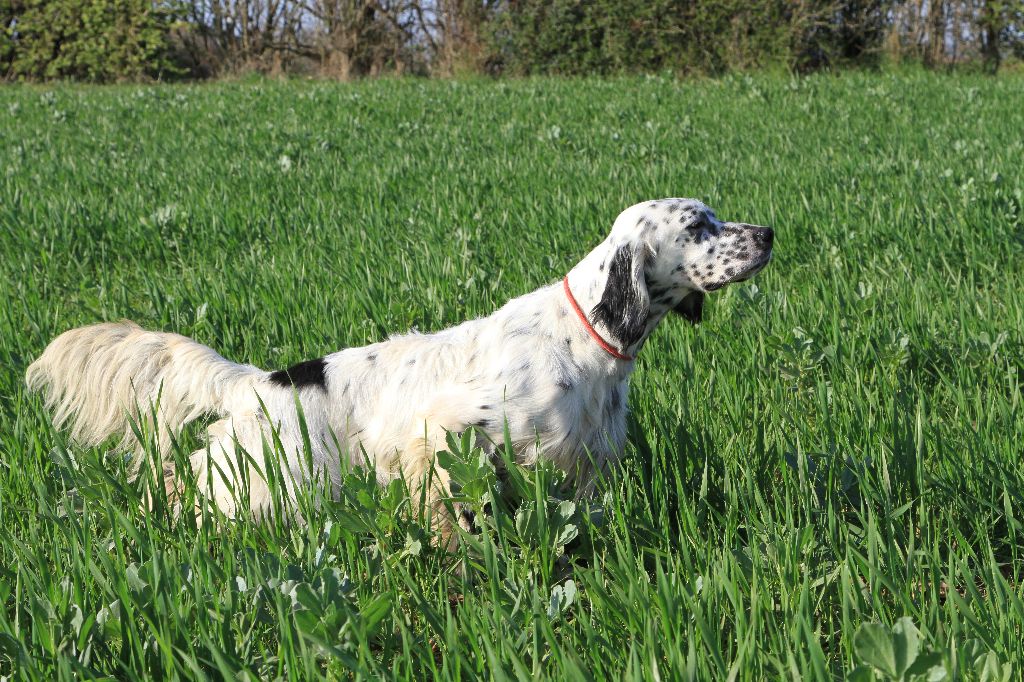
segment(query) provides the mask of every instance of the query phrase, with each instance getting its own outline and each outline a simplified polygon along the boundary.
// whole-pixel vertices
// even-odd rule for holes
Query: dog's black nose
[[[753,234],[753,239],[756,244],[766,246],[771,246],[774,238],[774,232],[771,228],[763,227],[755,230]]]

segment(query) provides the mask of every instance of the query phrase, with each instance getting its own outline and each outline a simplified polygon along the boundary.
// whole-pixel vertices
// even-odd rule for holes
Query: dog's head
[[[665,312],[671,310],[695,324],[701,320],[705,294],[731,283],[749,279],[770,261],[774,234],[772,228],[741,223],[721,222],[709,207],[694,199],[664,199],[631,206],[619,215],[606,242],[610,252],[608,261],[600,265],[609,272],[601,300],[591,313],[592,322],[604,324],[625,347],[630,346],[647,335]]]

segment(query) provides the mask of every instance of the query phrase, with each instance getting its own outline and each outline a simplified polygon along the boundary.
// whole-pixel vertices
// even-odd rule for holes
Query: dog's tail
[[[96,445],[112,437],[118,437],[121,447],[136,449],[133,423],[155,429],[163,453],[169,449],[171,438],[186,423],[206,413],[230,414],[235,404],[246,399],[255,400],[253,391],[244,389],[254,386],[265,373],[257,368],[228,361],[210,348],[181,335],[147,331],[128,321],[87,326],[67,331],[52,341],[41,356],[27,368],[26,381],[30,390],[43,392],[45,403],[58,427],[67,426],[73,439],[84,445]]]

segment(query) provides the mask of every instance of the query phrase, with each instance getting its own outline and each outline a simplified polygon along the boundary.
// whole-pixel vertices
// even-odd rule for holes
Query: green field
[[[809,77],[755,76],[684,82],[661,78],[455,82],[390,80],[354,84],[254,82],[197,86],[0,88],[0,480],[0,676],[35,678],[308,678],[821,679],[889,670],[1000,680],[1024,675],[1024,335],[1024,79],[897,73]],[[777,231],[775,259],[761,276],[708,297],[704,325],[669,320],[644,348],[631,389],[631,443],[625,460],[592,502],[573,507],[549,470],[522,473],[521,487],[455,555],[432,549],[398,488],[378,489],[367,472],[351,472],[341,501],[307,499],[307,525],[176,521],[162,504],[147,512],[119,453],[78,448],[53,429],[38,397],[23,390],[24,369],[54,335],[72,326],[122,318],[195,337],[231,358],[272,369],[410,329],[435,330],[490,312],[509,298],[556,280],[605,235],[618,211],[637,201],[666,196],[697,197],[731,220],[772,225]],[[460,474],[470,504],[484,505],[493,474]],[[180,443],[183,454],[200,446],[196,431]]]

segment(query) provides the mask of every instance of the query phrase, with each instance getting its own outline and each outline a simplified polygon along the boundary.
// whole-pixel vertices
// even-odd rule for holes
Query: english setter
[[[665,199],[633,205],[618,216],[609,235],[560,281],[514,299],[490,315],[431,334],[409,333],[363,347],[349,348],[275,372],[232,362],[205,346],[178,334],[147,331],[128,321],[75,328],[55,338],[26,372],[28,387],[42,391],[57,426],[67,425],[75,441],[94,446],[116,435],[124,447],[135,448],[132,425],[152,415],[166,461],[172,434],[203,414],[221,417],[207,429],[207,445],[190,456],[200,490],[229,516],[236,514],[236,485],[243,474],[235,448],[241,447],[261,471],[266,471],[264,445],[276,430],[286,459],[279,463],[292,501],[296,484],[314,477],[335,488],[341,483],[342,457],[359,467],[369,456],[382,483],[403,475],[414,493],[422,495],[436,527],[450,530],[451,519],[443,511],[448,488],[448,474],[432,465],[446,434],[473,427],[500,444],[506,422],[518,461],[527,466],[544,456],[566,471],[581,490],[592,484],[595,472],[619,456],[625,443],[628,381],[638,353],[659,322],[671,311],[696,324],[701,318],[705,294],[754,275],[771,259],[773,231],[766,227],[720,221],[706,205],[692,199]],[[247,476],[250,509],[258,513],[271,511],[271,491],[259,473]],[[308,460],[295,401],[300,401],[312,452]],[[170,492],[176,475],[167,471]]]

